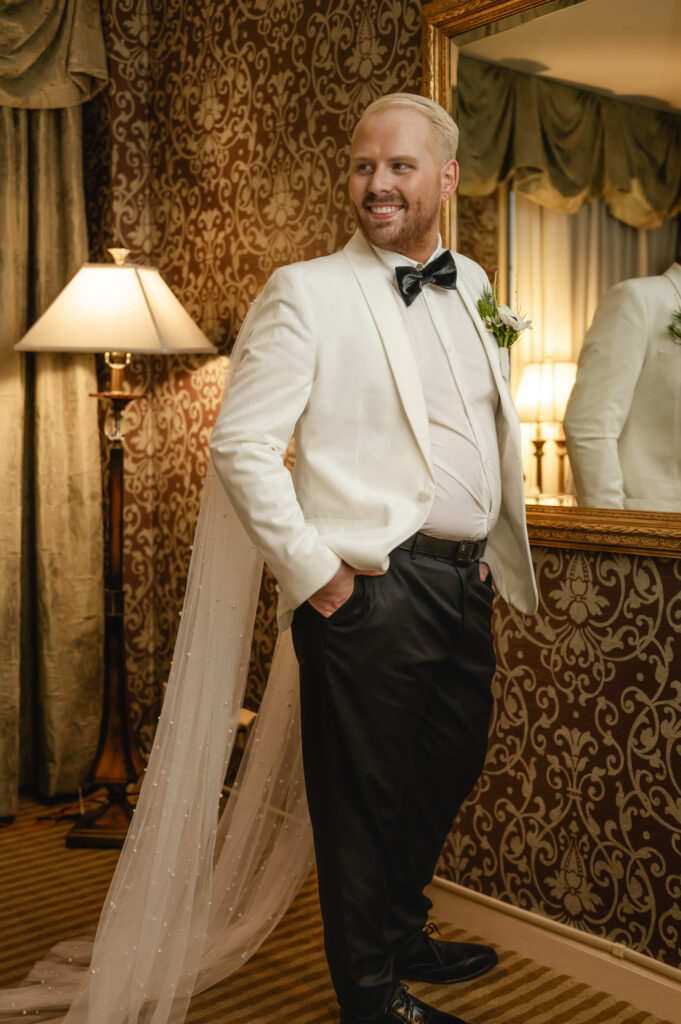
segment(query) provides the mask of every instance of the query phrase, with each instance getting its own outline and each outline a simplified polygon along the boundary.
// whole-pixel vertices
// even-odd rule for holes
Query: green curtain
[[[13,814],[20,783],[36,783],[45,795],[73,791],[84,779],[96,749],[101,711],[103,668],[103,598],[101,472],[96,400],[88,396],[97,390],[94,357],[52,354],[21,356],[12,349],[30,324],[56,296],[88,256],[82,169],[82,107],[59,110],[21,110],[0,106],[0,409],[2,498],[0,512],[0,817]]]
[[[0,3],[0,105],[36,109],[64,108],[83,103],[97,93],[107,82],[106,58],[98,0],[24,0],[20,3]]]
[[[557,212],[574,213],[587,201],[602,198],[612,216],[635,228],[653,229],[681,211],[681,117],[516,71],[461,55],[457,75],[457,101],[460,132],[461,193],[468,195],[488,195],[502,182],[512,179],[514,189],[535,202]]]

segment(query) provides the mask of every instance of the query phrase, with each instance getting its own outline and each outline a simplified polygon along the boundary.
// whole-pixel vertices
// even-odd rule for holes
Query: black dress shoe
[[[437,1009],[410,994],[405,986],[403,987],[385,1012],[385,1020],[391,1024],[466,1024],[461,1018]]]
[[[349,1016],[341,1010],[340,1018],[341,1024],[466,1024],[461,1018],[437,1009],[411,995],[403,985],[379,1019],[372,1021]]]
[[[434,984],[450,984],[469,980],[479,977],[497,964],[498,956],[492,948],[482,945],[441,940],[432,938],[432,931],[438,929],[431,924],[427,929],[420,933],[402,954],[396,957],[395,968],[396,976],[403,980],[424,982]]]

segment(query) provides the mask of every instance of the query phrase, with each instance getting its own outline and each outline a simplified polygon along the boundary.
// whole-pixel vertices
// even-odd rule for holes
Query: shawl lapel
[[[479,285],[479,293],[473,294],[476,284],[464,270],[460,269],[457,279],[457,290],[464,304],[481,339],[500,397],[501,407],[506,417],[513,422],[518,417],[509,387],[502,374],[501,369],[498,346],[492,333],[485,325],[477,309],[477,302],[482,293],[482,284]],[[481,271],[481,278],[485,281]],[[461,260],[458,265],[461,269]]]
[[[428,416],[418,370],[404,325],[391,294],[386,287],[385,270],[372,249],[358,230],[343,250],[364,297],[381,339],[404,410],[426,463],[432,475]]]
[[[681,263],[674,262],[666,271],[663,276],[667,278],[671,283],[680,301],[681,301]]]

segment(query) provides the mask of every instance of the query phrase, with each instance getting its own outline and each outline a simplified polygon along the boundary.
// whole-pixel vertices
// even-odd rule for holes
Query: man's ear
[[[442,186],[442,200],[445,201],[450,198],[456,189],[459,179],[459,166],[456,160],[452,159],[443,166],[441,174]]]

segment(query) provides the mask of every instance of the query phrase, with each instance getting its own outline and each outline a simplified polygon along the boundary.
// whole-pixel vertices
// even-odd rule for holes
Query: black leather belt
[[[441,539],[418,532],[397,547],[407,550],[414,556],[418,554],[425,554],[448,561],[454,564],[469,564],[481,558],[486,548],[487,538],[477,541],[454,541]]]

